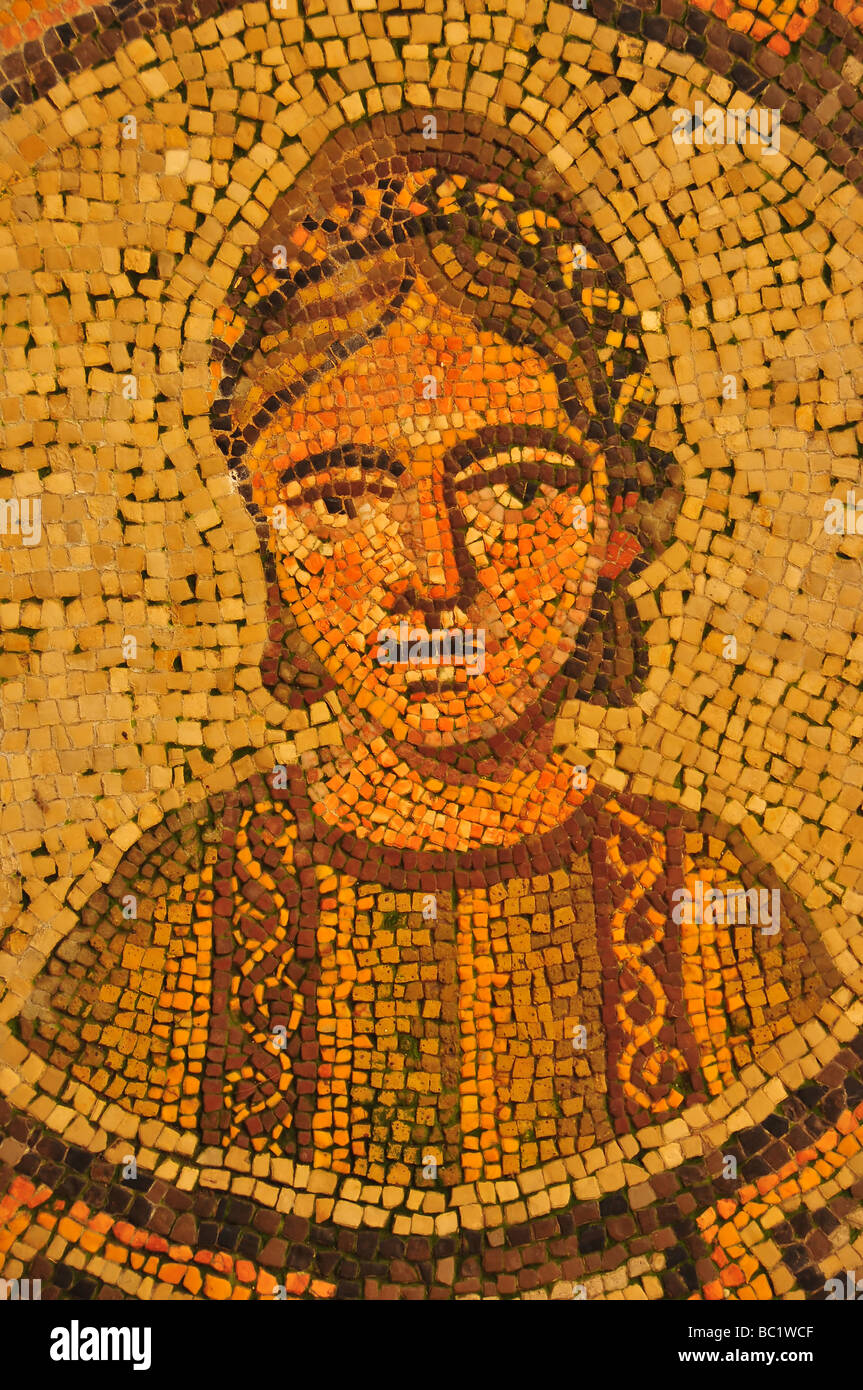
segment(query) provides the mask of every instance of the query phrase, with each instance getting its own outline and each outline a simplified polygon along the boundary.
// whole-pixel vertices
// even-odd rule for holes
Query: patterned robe
[[[121,1236],[152,1252],[150,1277],[210,1297],[267,1296],[279,1281],[289,1296],[570,1296],[573,1282],[592,1296],[723,1297],[743,1287],[759,1298],[824,1288],[820,1262],[850,1246],[860,1102],[857,1042],[756,1127],[738,1132],[720,1153],[699,1141],[680,1155],[706,1154],[656,1172],[640,1166],[639,1135],[655,1145],[656,1127],[724,1093],[736,1105],[745,1097],[737,1077],[805,1027],[839,979],[803,909],[781,888],[781,931],[768,935],[755,923],[674,920],[675,889],[781,887],[727,826],[696,824],[675,809],[595,790],[561,830],[511,847],[460,854],[410,854],[374,847],[318,822],[298,775],[280,792],[258,779],[177,817],[137,842],[41,975],[21,1021],[22,1038],[53,1065],[142,1122],[138,1139],[169,1127],[182,1151],[260,1176],[242,1198],[174,1186],[169,1166],[117,1184],[119,1170],[79,1149],[75,1161],[112,1183],[104,1211],[52,1171],[40,1179],[40,1142],[59,1158],[60,1141],[27,1133],[28,1155],[4,1201],[13,1225],[60,1191],[85,1236],[129,1201]]]

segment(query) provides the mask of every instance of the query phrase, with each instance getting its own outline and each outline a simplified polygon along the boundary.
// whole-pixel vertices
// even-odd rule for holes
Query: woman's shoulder
[[[55,948],[36,980],[19,1020],[23,1039],[38,1052],[67,1067],[80,1066],[87,1055],[94,1064],[104,1035],[104,1024],[125,1013],[137,1017],[132,1031],[138,1031],[149,1001],[159,996],[172,954],[179,952],[202,904],[212,900],[221,873],[239,890],[255,891],[254,875],[275,846],[280,865],[291,865],[291,844],[298,834],[298,818],[291,786],[273,788],[263,776],[253,776],[226,792],[214,794],[168,814],[162,822],[146,830],[117,863],[112,876],[85,900],[74,928]]]
[[[255,774],[226,791],[217,792],[168,814],[159,824],[145,831],[119,862],[110,881],[88,899],[81,918],[99,916],[143,885],[152,898],[168,897],[188,879],[219,860],[225,849],[232,850],[247,843],[262,851],[284,837],[297,838],[303,817],[298,778],[288,776],[294,769],[278,767],[266,776]]]

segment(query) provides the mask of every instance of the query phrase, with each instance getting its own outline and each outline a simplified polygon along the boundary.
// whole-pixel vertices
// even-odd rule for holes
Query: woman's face
[[[298,626],[344,694],[399,739],[433,748],[490,736],[531,707],[571,653],[608,549],[609,515],[604,457],[595,445],[588,446],[563,410],[554,374],[533,350],[515,348],[456,313],[419,283],[385,333],[314,384],[296,403],[279,407],[247,456],[254,500],[269,519],[280,590]],[[251,384],[240,425],[272,394]],[[450,630],[450,644],[432,644],[432,632]],[[298,363],[284,365],[285,383],[295,378]]]

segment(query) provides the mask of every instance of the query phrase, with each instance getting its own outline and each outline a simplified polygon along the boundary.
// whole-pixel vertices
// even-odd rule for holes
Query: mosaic
[[[38,6],[17,2],[0,15],[0,411],[0,1281],[51,1300],[832,1300],[863,1271],[863,578],[863,159],[863,8],[849,0],[541,3],[394,5],[361,1]]]

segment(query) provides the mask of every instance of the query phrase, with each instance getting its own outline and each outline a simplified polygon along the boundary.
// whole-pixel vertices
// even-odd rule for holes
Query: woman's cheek
[[[282,594],[287,602],[322,608],[331,619],[337,614],[350,611],[359,621],[375,606],[383,613],[386,607],[386,597],[393,585],[411,569],[401,548],[394,547],[392,536],[357,533],[341,538],[320,536],[289,514],[289,522],[276,534],[276,556]]]
[[[580,591],[589,553],[589,546],[581,544],[570,535],[562,535],[555,542],[548,545],[545,551],[545,560],[538,572],[541,576],[543,588],[553,590],[555,594],[563,592],[574,594]],[[547,593],[543,596],[547,599],[552,596]]]
[[[536,595],[543,603],[550,598],[549,585],[558,593],[564,588],[572,592],[578,591],[590,549],[589,537],[581,538],[572,530],[541,518],[539,522],[521,527],[515,540],[485,546],[486,572],[479,574],[487,590],[517,604],[529,603]]]

